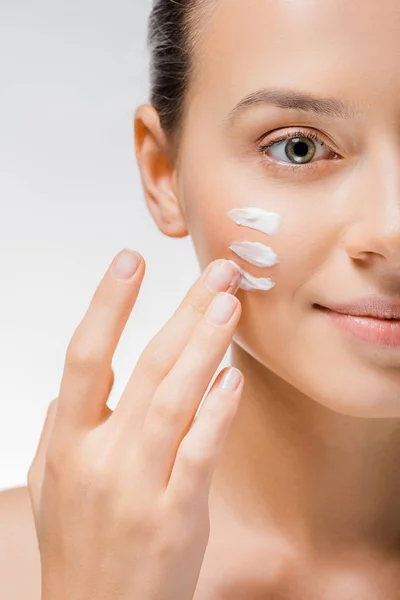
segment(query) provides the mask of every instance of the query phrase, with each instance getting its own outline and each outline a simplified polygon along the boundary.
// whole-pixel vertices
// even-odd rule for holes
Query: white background
[[[149,0],[2,0],[0,10],[0,254],[1,258],[0,327],[0,490],[26,484],[26,474],[36,449],[48,404],[58,394],[66,348],[89,303],[97,284],[115,255],[124,247],[136,248],[147,260],[147,272],[139,299],[122,337],[113,362],[116,379],[109,406],[114,407],[144,346],[171,315],[191,283],[200,272],[190,238],[179,240],[167,238],[157,230],[145,203],[134,155],[132,123],[136,106],[148,100],[148,54],[146,43]]]

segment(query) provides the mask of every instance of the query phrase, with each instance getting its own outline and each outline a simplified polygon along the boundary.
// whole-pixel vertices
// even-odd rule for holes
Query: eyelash
[[[265,151],[269,148],[283,141],[297,137],[301,137],[311,139],[319,143],[324,146],[328,145],[315,133],[307,132],[300,129],[296,131],[288,132],[280,137],[271,141],[266,144],[261,144],[257,146],[257,150],[265,159]],[[304,172],[305,169],[312,169],[319,168],[318,163],[324,162],[321,160],[311,161],[307,163],[294,165],[289,163],[280,163],[268,158],[267,161],[263,161],[267,167],[278,169],[278,170],[283,169],[294,171],[299,173],[299,169]],[[333,151],[336,156],[338,154]]]

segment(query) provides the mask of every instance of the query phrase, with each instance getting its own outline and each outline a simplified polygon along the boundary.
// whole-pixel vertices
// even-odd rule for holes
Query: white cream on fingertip
[[[276,235],[280,229],[282,219],[280,215],[276,213],[270,212],[258,207],[249,207],[247,208],[236,208],[227,212],[229,218],[239,225],[245,226],[270,235]]]
[[[243,241],[245,242],[233,242],[229,248],[241,258],[253,265],[260,267],[266,267],[273,266],[280,263],[279,262],[277,255],[271,248],[259,242]]]
[[[229,260],[239,271],[241,275],[241,279],[240,281],[239,288],[245,291],[255,291],[259,290],[263,291],[267,291],[273,288],[276,284],[269,278],[258,278],[254,276],[247,272],[238,265],[233,260]]]

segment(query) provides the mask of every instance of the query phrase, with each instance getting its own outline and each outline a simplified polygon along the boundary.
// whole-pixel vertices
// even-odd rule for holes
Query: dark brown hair
[[[199,31],[199,25],[204,6],[212,4],[211,0],[155,0],[149,19],[148,38],[147,42],[150,50],[150,102],[155,107],[159,114],[162,127],[166,135],[176,141],[179,135],[186,94],[193,72],[193,53]]]

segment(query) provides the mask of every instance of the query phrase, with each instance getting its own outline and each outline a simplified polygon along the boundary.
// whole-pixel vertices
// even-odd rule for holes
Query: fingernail
[[[138,253],[132,250],[125,248],[121,252],[117,257],[114,262],[112,266],[112,273],[115,278],[119,279],[128,280],[135,274],[140,263],[140,257]]]
[[[239,386],[241,382],[242,378],[242,373],[237,369],[231,366],[225,373],[220,383],[220,388],[225,391],[230,392],[234,392]]]
[[[211,271],[207,274],[205,282],[206,287],[212,292],[216,293],[229,291],[235,294],[239,286],[241,276],[239,271],[232,262],[224,260],[220,260],[212,265]]]
[[[229,294],[225,293],[219,293],[213,301],[210,306],[208,310],[208,316],[211,322],[215,325],[224,325],[228,323],[233,315],[236,309],[238,302],[235,297]]]

